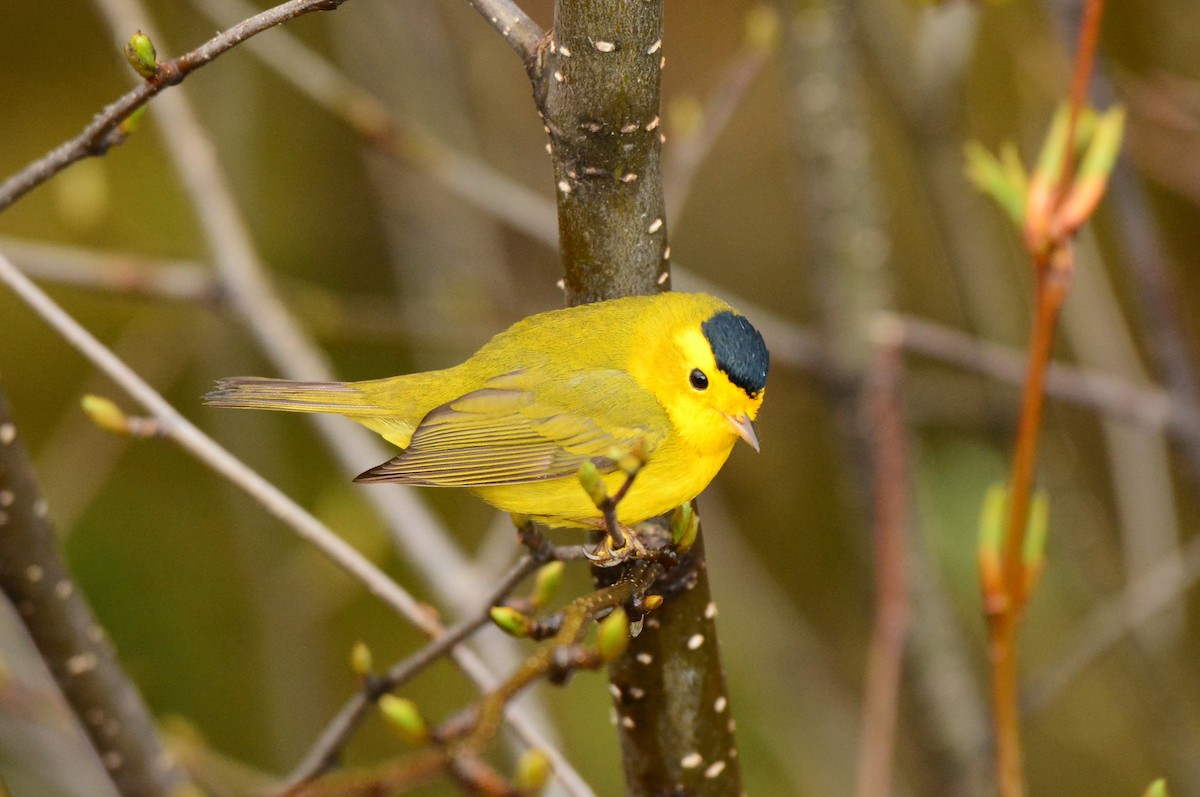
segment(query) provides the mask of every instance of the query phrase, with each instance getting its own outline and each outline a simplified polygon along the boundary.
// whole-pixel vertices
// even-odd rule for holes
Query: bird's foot
[[[658,553],[646,545],[635,529],[623,525],[619,527],[620,539],[615,539],[613,534],[608,532],[592,552],[585,552],[585,556],[595,565],[601,567],[611,567],[635,559],[654,558]]]

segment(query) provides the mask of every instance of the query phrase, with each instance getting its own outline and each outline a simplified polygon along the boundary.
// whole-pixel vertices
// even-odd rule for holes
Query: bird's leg
[[[611,458],[627,476],[620,487],[610,495],[595,463],[587,460],[580,468],[579,477],[581,483],[602,515],[606,539],[589,558],[604,566],[616,564],[629,558],[644,556],[647,550],[632,530],[620,523],[617,517],[617,507],[626,495],[646,460],[640,445],[630,452],[614,452]]]
[[[619,523],[616,513],[617,506],[627,493],[637,474],[637,470],[627,474],[626,479],[616,493],[605,500],[600,508],[604,516],[606,528],[613,550],[619,550],[625,547],[627,540],[623,525]],[[636,537],[636,533],[630,536]]]

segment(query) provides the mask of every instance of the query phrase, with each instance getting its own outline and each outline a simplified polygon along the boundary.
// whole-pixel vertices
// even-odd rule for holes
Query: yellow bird
[[[721,469],[738,437],[759,449],[753,422],[763,400],[769,355],[759,331],[725,302],[704,294],[672,293],[617,299],[532,315],[498,334],[465,362],[447,369],[359,382],[323,383],[240,377],[222,380],[204,399],[214,406],[341,414],[366,426],[403,450],[397,457],[358,476],[356,481],[464,487],[504,512],[523,514],[552,526],[603,527],[602,514],[579,481],[579,468],[588,459],[597,465],[612,495],[626,480],[614,459],[639,449],[647,460],[616,510],[619,523],[628,526],[669,511],[697,496]]]

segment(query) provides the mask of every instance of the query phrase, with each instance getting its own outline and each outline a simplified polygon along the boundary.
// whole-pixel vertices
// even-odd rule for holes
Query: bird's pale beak
[[[740,437],[753,447],[755,451],[759,451],[760,447],[756,432],[752,421],[746,413],[739,416],[726,415],[725,416],[738,436]]]

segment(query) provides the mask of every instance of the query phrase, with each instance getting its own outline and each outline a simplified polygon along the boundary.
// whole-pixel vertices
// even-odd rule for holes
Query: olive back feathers
[[[205,400],[216,406],[341,414],[369,427],[402,450],[395,458],[360,475],[361,481],[466,487],[497,508],[568,526],[599,516],[599,511],[577,481],[578,466],[590,460],[615,490],[623,478],[613,461],[634,449],[647,455],[647,463],[617,510],[622,523],[634,523],[665,512],[698,495],[721,468],[739,436],[746,439],[763,397],[768,365],[767,349],[755,327],[721,300],[701,294],[669,293],[612,300],[530,316],[495,336],[464,362],[448,369],[359,382],[318,383],[252,378],[223,379]]]

